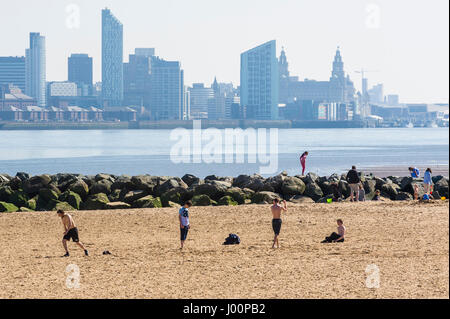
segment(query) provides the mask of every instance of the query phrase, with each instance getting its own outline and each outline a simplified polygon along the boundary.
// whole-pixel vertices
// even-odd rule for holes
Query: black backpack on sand
[[[228,234],[230,235],[226,238],[224,243],[222,244],[225,245],[237,245],[241,243],[239,236],[235,234]]]

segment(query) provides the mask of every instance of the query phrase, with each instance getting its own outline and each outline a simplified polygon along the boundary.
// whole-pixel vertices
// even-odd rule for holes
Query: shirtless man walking
[[[57,210],[57,214],[61,219],[64,227],[64,231],[62,243],[66,253],[63,257],[69,257],[70,255],[68,251],[67,242],[71,239],[81,248],[83,249],[86,256],[90,255],[89,254],[88,251],[83,244],[79,241],[79,237],[78,230],[72,217],[72,216],[66,213],[62,210]]]
[[[277,198],[273,200],[273,206],[271,206],[271,210],[273,215],[272,227],[275,234],[274,240],[272,248],[276,248],[275,247],[276,244],[278,249],[280,247],[278,239],[281,230],[282,222],[281,217],[281,213],[282,211],[286,212],[287,210],[287,204],[285,200],[283,200],[283,205],[282,207],[279,203],[279,199]]]

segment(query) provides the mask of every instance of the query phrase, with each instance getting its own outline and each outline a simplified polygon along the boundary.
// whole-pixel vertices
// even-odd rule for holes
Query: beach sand
[[[0,214],[0,298],[291,298],[449,298],[449,202],[428,203],[408,202],[388,202],[291,205],[284,217],[280,249],[271,249],[272,233],[269,206],[211,207],[192,207],[191,212],[192,227],[184,252],[179,251],[179,230],[177,222],[177,209],[154,209],[76,212],[72,213],[80,231],[80,238],[89,248],[91,257],[84,257],[82,251],[70,242],[71,258],[61,258],[64,252],[61,245],[62,225],[55,212]],[[343,218],[348,230],[347,241],[342,244],[320,244],[321,240],[336,229],[336,218]],[[80,269],[80,289],[69,289],[66,285],[66,267],[72,263]],[[380,288],[368,288],[366,269],[370,264],[379,268]],[[241,236],[242,244],[238,246],[221,246],[228,233],[236,233]],[[102,256],[103,250],[110,250],[112,256]]]

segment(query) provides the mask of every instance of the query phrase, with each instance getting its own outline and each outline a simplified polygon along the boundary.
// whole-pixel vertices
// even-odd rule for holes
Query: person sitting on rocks
[[[333,232],[330,236],[325,238],[326,239],[320,243],[342,243],[345,241],[346,227],[345,227],[342,219],[338,219],[337,222],[338,227],[337,228],[337,233],[335,232]]]
[[[359,186],[359,201],[365,201],[365,195],[366,195],[364,187],[362,183],[360,183]]]
[[[380,190],[376,190],[375,193],[374,198],[373,196],[372,201],[380,201],[381,199],[381,194]]]
[[[414,167],[410,167],[407,169],[409,169],[411,176],[411,177],[415,178],[419,178],[420,176],[420,172],[418,168]]]

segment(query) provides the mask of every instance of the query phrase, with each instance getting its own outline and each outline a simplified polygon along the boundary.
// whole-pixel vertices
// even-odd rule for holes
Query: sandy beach
[[[449,298],[449,205],[447,201],[422,204],[415,202],[398,202],[319,204],[291,205],[289,211],[284,217],[280,249],[274,250],[270,248],[273,237],[269,207],[253,205],[234,207],[192,207],[191,212],[192,227],[185,251],[179,252],[177,210],[169,208],[110,211],[80,211],[72,213],[80,231],[80,238],[89,248],[91,257],[84,257],[80,249],[70,242],[71,258],[61,258],[64,252],[61,245],[62,226],[55,212],[0,214],[0,236],[2,243],[0,254],[0,298],[257,298]],[[321,240],[335,230],[336,218],[343,218],[348,230],[347,241],[342,244],[320,244]],[[71,289],[66,287],[66,267],[72,263],[80,269],[80,289]],[[366,287],[368,265],[376,265],[380,273],[380,285],[379,289]],[[242,244],[238,246],[221,246],[228,233],[236,233],[241,236]],[[103,250],[110,250],[111,256],[102,255]]]

